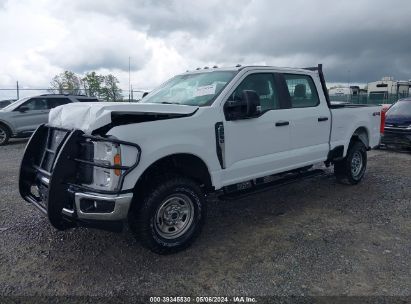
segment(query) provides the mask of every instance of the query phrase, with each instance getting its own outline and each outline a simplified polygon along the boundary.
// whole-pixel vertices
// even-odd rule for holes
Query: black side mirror
[[[261,111],[260,100],[259,96],[255,91],[251,90],[243,90],[241,96],[241,98],[237,100],[230,100],[226,102],[224,108],[227,120],[236,120],[240,119],[256,117]]]
[[[22,113],[26,112],[30,109],[26,106],[20,106],[17,110]]]

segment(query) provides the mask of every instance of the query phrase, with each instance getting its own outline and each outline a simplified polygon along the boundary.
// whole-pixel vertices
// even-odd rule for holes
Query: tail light
[[[380,132],[382,134],[384,133],[385,123],[386,113],[386,109],[382,109],[381,113],[381,117]]]

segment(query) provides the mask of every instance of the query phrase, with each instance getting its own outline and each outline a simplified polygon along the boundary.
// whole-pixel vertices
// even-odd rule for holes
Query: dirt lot
[[[373,150],[369,155],[369,167],[364,181],[358,186],[337,185],[331,170],[325,175],[236,201],[219,202],[211,200],[206,225],[201,236],[191,248],[177,255],[159,256],[143,249],[127,230],[120,234],[81,228],[65,232],[56,232],[39,212],[20,198],[17,188],[18,168],[25,142],[18,141],[0,149],[0,295],[148,295],[152,296],[177,295],[359,295],[390,295],[411,296],[411,154]]]

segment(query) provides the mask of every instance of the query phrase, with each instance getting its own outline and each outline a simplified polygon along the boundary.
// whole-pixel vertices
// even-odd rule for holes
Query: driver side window
[[[256,92],[260,99],[261,111],[262,112],[275,109],[279,109],[280,107],[277,89],[275,88],[273,75],[270,73],[260,73],[247,76],[241,83],[233,93],[230,99],[235,100],[241,99],[242,91],[247,90],[252,90]]]
[[[33,98],[29,100],[22,105],[24,107],[28,107],[26,108],[30,111],[37,110],[47,110],[48,108],[46,99],[37,98]]]

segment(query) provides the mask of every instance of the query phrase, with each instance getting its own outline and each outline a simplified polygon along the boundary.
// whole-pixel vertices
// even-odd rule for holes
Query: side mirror
[[[259,95],[255,91],[251,90],[243,90],[241,96],[240,100],[227,101],[224,107],[225,112],[227,120],[236,120],[240,119],[256,117],[261,111],[260,100]]]
[[[17,110],[22,113],[26,112],[30,109],[26,106],[20,106]]]

